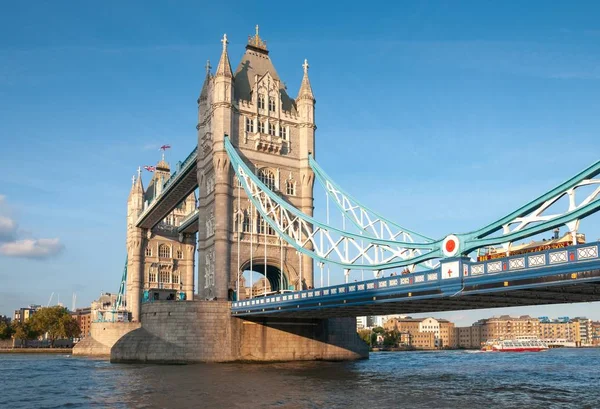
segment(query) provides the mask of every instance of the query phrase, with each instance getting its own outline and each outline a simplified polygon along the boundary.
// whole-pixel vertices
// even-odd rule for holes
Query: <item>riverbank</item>
[[[12,348],[10,349],[0,349],[0,354],[72,354],[72,348]]]

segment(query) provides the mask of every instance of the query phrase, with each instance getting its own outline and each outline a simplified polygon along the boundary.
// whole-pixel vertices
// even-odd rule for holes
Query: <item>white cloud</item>
[[[24,231],[18,230],[18,223],[10,216],[10,210],[6,203],[6,196],[0,194],[0,254],[9,257],[15,257],[37,259],[45,259],[57,255],[64,249],[64,245],[61,243],[59,238],[43,238],[39,239],[31,238],[29,233]]]
[[[8,217],[0,215],[0,242],[11,241],[15,240],[16,238],[17,227],[17,223],[12,219]]]
[[[64,246],[57,237],[52,239],[33,239],[19,240],[2,244],[0,246],[0,254],[11,257],[16,257],[38,259],[45,259],[59,254],[64,248]]]

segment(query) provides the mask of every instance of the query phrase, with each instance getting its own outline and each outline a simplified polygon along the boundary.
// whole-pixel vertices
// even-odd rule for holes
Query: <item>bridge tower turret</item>
[[[199,295],[201,299],[231,299],[239,281],[243,284],[242,271],[252,270],[267,277],[271,290],[286,289],[291,285],[296,289],[313,286],[313,262],[307,257],[301,260],[299,254],[289,245],[280,242],[275,233],[262,219],[236,181],[224,148],[223,139],[226,134],[258,176],[274,191],[308,214],[313,213],[313,176],[308,163],[308,152],[314,154],[314,98],[308,77],[307,64],[298,99],[291,98],[273,65],[265,41],[260,37],[257,25],[255,35],[249,37],[245,52],[236,70],[232,72],[229,58],[227,36],[222,39],[222,52],[216,72],[211,76],[209,63],[198,103],[198,178],[199,184],[198,269]],[[240,284],[240,298],[244,298],[244,290]],[[255,273],[256,283],[261,277]]]
[[[315,151],[315,143],[314,139],[316,127],[314,114],[316,101],[313,94],[308,74],[309,62],[305,59],[303,65],[303,77],[296,101],[299,119],[298,129],[300,144],[300,178],[302,193],[302,198],[300,210],[306,214],[313,215],[314,204],[313,199],[314,175],[308,160],[309,155],[314,155]],[[304,255],[303,263],[307,265],[311,263],[310,257]]]
[[[127,310],[132,313],[132,320],[139,321],[139,316],[142,284],[144,257],[143,234],[143,229],[136,227],[136,223],[137,219],[143,210],[144,192],[141,175],[141,168],[138,168],[137,178],[135,178],[128,198],[127,207],[127,238],[126,243],[127,247],[128,259],[127,291],[126,304]]]

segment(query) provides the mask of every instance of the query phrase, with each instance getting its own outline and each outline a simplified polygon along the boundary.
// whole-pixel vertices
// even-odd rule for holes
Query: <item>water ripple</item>
[[[461,351],[378,353],[372,354],[369,360],[353,362],[299,362],[268,364],[211,364],[182,366],[154,365],[125,365],[111,364],[105,361],[53,355],[0,355],[0,370],[2,377],[1,408],[21,409],[38,408],[54,409],[65,408],[209,408],[346,409],[353,408],[386,409],[404,407],[413,409],[428,408],[445,409],[486,408],[529,408],[533,409],[600,408],[600,390],[596,387],[600,382],[600,349],[560,349],[543,353],[505,354],[474,354]]]

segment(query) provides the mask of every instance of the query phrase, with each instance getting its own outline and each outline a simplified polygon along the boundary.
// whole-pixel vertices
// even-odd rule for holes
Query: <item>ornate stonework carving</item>
[[[201,138],[201,147],[202,151],[206,154],[212,150],[213,140],[213,136],[211,132],[206,132]]]
[[[215,234],[215,221],[214,212],[215,211],[211,210],[209,215],[206,220],[206,237],[209,237]]]
[[[249,136],[249,140],[253,141],[255,150],[268,153],[280,154],[282,149],[283,141],[282,137],[276,137],[271,135],[265,134],[258,133]]]
[[[215,254],[214,249],[210,249],[205,255],[205,284],[204,288],[209,288],[214,286],[214,266]]]
[[[214,174],[211,174],[210,176],[206,178],[206,189],[207,195],[211,194],[214,191],[215,187],[215,178]]]

